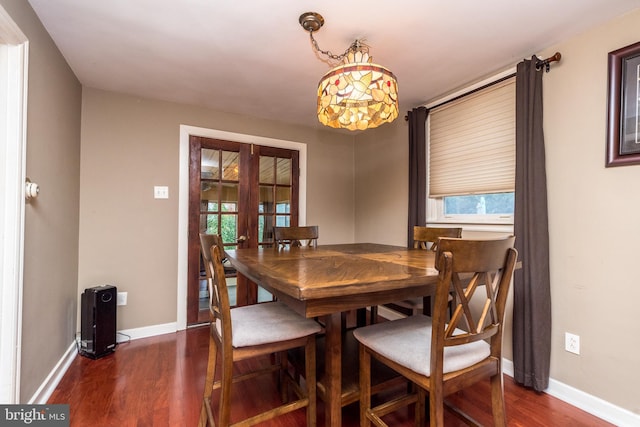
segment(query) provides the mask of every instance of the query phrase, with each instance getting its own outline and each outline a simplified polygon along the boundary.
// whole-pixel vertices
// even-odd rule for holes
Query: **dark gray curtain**
[[[408,112],[409,132],[409,183],[408,218],[408,236],[407,241],[409,247],[413,247],[413,227],[416,225],[424,226],[426,223],[426,199],[427,195],[426,184],[426,167],[427,163],[426,152],[426,132],[425,125],[428,112],[426,107],[420,107]]]
[[[513,341],[514,379],[520,384],[541,391],[548,387],[549,377],[551,334],[551,308],[549,266],[549,243],[547,209],[547,194],[543,127],[542,70],[536,70],[536,56],[529,60],[525,60],[517,65],[516,82],[516,164],[514,228],[516,239],[516,248],[523,266],[514,273]]]

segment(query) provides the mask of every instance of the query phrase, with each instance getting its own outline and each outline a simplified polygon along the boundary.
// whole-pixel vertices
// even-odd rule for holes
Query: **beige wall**
[[[82,126],[80,245],[78,291],[91,286],[109,283],[128,293],[128,305],[118,307],[118,330],[130,329],[176,322],[178,220],[179,132],[181,124],[303,143],[307,144],[307,223],[320,225],[320,243],[353,242],[354,202],[353,168],[353,137],[223,113],[196,107],[145,99],[88,88],[83,89]],[[153,185],[169,186],[169,200],[154,200]]]
[[[78,304],[77,283],[80,147],[81,86],[26,1],[22,0],[0,0],[0,4],[29,39],[26,175],[40,185],[40,193],[37,199],[26,205],[25,213],[23,306],[22,329],[21,388],[20,401],[25,402],[30,399],[72,343],[76,332],[76,315]]]
[[[640,292],[636,267],[640,250],[640,227],[637,216],[640,206],[640,192],[633,186],[640,181],[640,165],[605,169],[607,86],[607,52],[639,41],[640,14],[639,10],[538,53],[544,58],[560,50],[563,61],[552,66],[552,71],[544,76],[544,109],[549,207],[552,322],[551,378],[640,415],[640,404],[634,387],[640,380],[640,326],[636,315]],[[406,123],[401,118],[394,123],[358,136],[356,143],[356,240],[405,244],[408,131]],[[581,356],[564,351],[564,334],[567,330],[581,337]],[[505,342],[506,355],[511,355],[511,344]],[[509,341],[510,329],[509,325],[505,338]]]
[[[563,54],[562,62],[545,77],[544,95],[547,156],[553,321],[551,377],[639,414],[640,402],[633,386],[640,381],[640,372],[637,368],[640,361],[640,325],[636,320],[637,303],[640,299],[639,277],[636,269],[640,250],[640,228],[637,213],[640,209],[640,193],[633,186],[640,181],[640,165],[611,168],[604,168],[605,158],[607,102],[607,53],[639,41],[640,10],[553,47],[547,53],[559,50]],[[581,355],[577,356],[564,351],[564,331],[581,335]]]
[[[391,123],[359,134],[355,146],[356,169],[355,180],[356,207],[355,238],[357,242],[369,242],[407,246],[408,185],[408,124],[402,116]]]

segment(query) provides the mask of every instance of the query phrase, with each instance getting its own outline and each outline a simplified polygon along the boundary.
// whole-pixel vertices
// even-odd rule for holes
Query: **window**
[[[515,177],[515,77],[509,77],[491,85],[454,99],[433,108],[428,115],[428,196],[427,223],[491,224],[513,224]]]

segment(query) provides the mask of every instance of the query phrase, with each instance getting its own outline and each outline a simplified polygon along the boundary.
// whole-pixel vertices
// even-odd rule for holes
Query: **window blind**
[[[429,197],[434,198],[449,196],[485,193],[512,192],[515,186],[515,77],[506,80],[436,108],[429,112]]]

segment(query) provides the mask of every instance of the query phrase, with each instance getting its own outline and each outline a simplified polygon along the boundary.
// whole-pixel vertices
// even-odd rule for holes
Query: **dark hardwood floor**
[[[199,415],[208,348],[208,326],[181,332],[137,340],[119,345],[114,354],[95,360],[80,356],[76,357],[66,374],[50,398],[49,403],[70,403],[71,426],[196,426]],[[537,393],[516,385],[508,375],[505,379],[505,396],[509,426],[608,426],[612,425],[544,393]],[[236,420],[270,404],[278,395],[270,375],[243,383],[234,388],[232,414],[232,419]],[[482,384],[456,394],[452,399],[484,425],[492,425],[488,384]],[[304,411],[300,410],[263,425],[284,427],[305,425]],[[390,425],[403,427],[413,425],[410,410],[405,411],[385,418]],[[351,405],[343,409],[343,426],[348,427],[358,426],[358,405]],[[447,412],[445,421],[447,427],[463,425],[455,416]],[[318,401],[318,426],[324,425],[323,403]],[[240,371],[251,365],[239,365]]]

